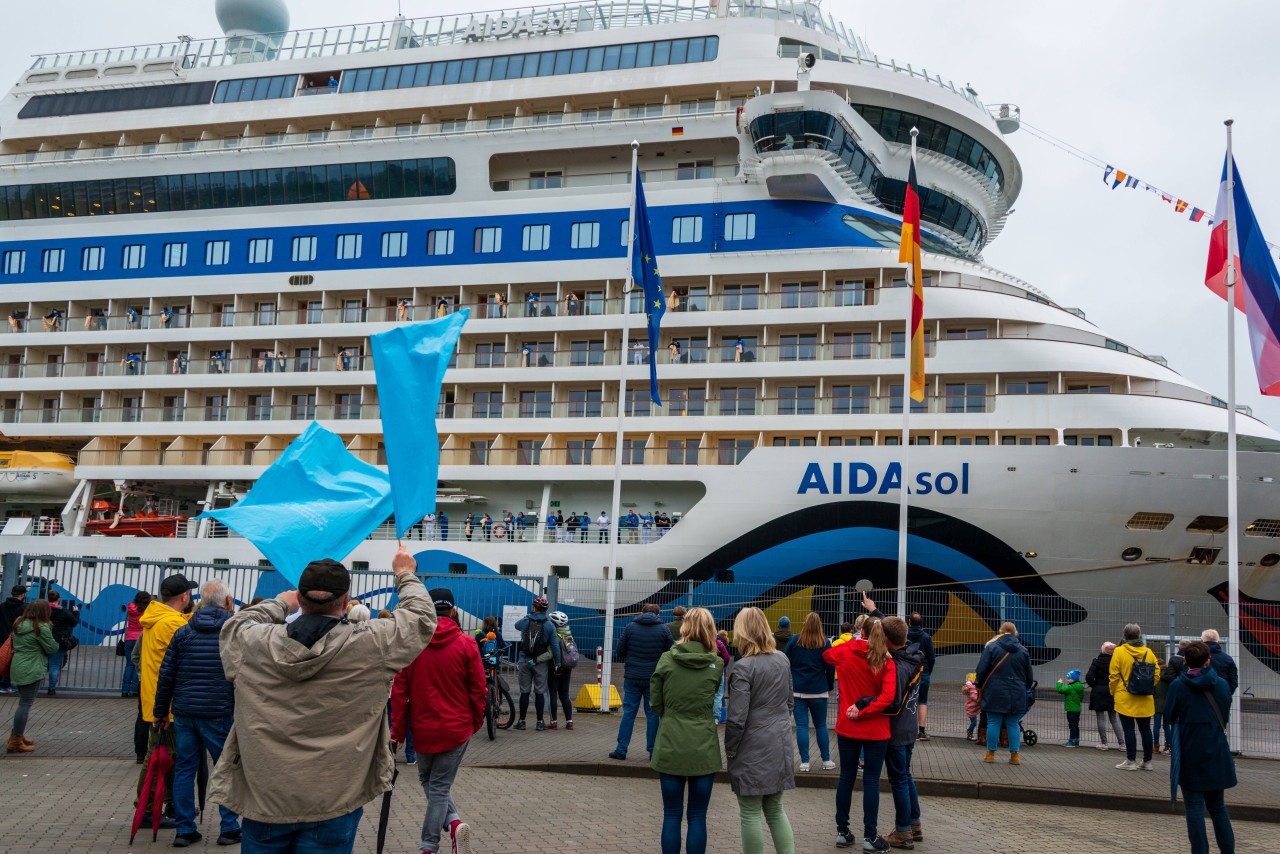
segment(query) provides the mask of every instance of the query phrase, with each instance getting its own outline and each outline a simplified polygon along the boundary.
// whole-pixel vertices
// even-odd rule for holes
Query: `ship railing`
[[[552,177],[495,179],[490,181],[491,188],[496,191],[540,190],[625,185],[630,184],[630,171],[613,171],[597,173],[573,173]],[[738,174],[738,165],[716,165],[708,166],[642,170],[642,180],[650,183],[674,181],[703,180],[718,178],[732,178]]]

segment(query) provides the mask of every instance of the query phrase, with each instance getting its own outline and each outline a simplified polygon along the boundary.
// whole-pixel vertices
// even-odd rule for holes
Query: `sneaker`
[[[547,724],[540,720],[536,724],[535,731],[545,731],[548,729]]]
[[[49,688],[46,692],[47,696],[56,696],[57,692],[55,688]]]
[[[822,763],[822,769],[825,771],[833,771],[836,769],[836,765],[834,761],[828,760],[824,760]]]
[[[922,830],[922,825],[920,822],[912,823],[912,835],[914,841],[923,841],[924,837]]]
[[[799,772],[809,772],[811,768],[810,762],[802,762],[799,766]]]
[[[417,765],[417,758],[416,753],[415,755],[406,759],[406,764],[412,766]]]
[[[1069,739],[1063,743],[1063,747],[1071,748],[1078,747],[1078,743],[1075,740]]]
[[[884,839],[891,848],[910,850],[914,850],[914,840],[911,830],[902,831],[896,830]]]
[[[547,725],[546,729],[554,730],[558,729],[558,722],[555,720],[551,720]]]
[[[237,830],[221,832],[215,843],[219,846],[228,846],[239,845],[242,840],[242,831],[238,829]]]
[[[920,729],[917,736],[917,740],[924,741],[930,740],[930,737],[924,729]]]
[[[176,835],[171,847],[180,848],[188,847],[200,841],[203,837],[197,830],[189,833],[181,833]]]
[[[608,754],[608,758],[616,760],[623,761],[626,759],[626,755],[616,750]]]
[[[522,731],[527,729],[525,721],[522,720],[517,722],[513,727],[513,729]]]
[[[846,848],[852,846],[855,841],[854,837],[851,832],[846,830],[837,832],[835,844],[837,848]]]
[[[470,831],[469,825],[464,822],[456,821],[450,825],[450,835],[452,846],[453,854],[471,854],[472,850],[471,846]]]
[[[1149,760],[1141,762],[1139,768],[1144,771],[1150,771],[1154,770],[1153,763]]]
[[[574,729],[574,721],[570,720],[566,722],[565,729],[570,731]]]
[[[877,835],[874,839],[870,838],[864,838],[862,849],[869,854],[881,854],[892,850],[884,838]]]
[[[1163,753],[1167,755],[1171,753],[1171,748],[1170,746],[1166,744],[1163,749]]]
[[[1139,770],[1140,766],[1134,761],[1126,759],[1114,767],[1119,770],[1132,771]]]
[[[1109,749],[1107,743],[1103,742],[1094,746],[1099,750],[1105,751]]]

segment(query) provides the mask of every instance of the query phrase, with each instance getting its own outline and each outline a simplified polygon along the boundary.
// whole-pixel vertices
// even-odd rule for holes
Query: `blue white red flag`
[[[1229,262],[1233,262],[1236,270],[1234,303],[1236,308],[1245,313],[1260,391],[1265,395],[1280,396],[1280,274],[1249,202],[1238,167],[1233,166],[1234,191],[1233,195],[1235,221],[1229,223],[1227,165],[1224,161],[1206,271],[1206,285],[1222,298],[1227,299],[1226,281]]]

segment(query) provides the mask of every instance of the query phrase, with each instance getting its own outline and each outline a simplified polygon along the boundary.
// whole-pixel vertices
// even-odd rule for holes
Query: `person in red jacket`
[[[443,832],[448,829],[454,854],[470,854],[470,826],[461,820],[451,796],[451,788],[471,736],[483,726],[486,697],[486,682],[478,646],[472,636],[462,633],[455,619],[453,594],[440,587],[429,592],[440,621],[429,644],[408,667],[397,674],[393,682],[391,698],[392,715],[391,736],[396,751],[411,730],[417,755],[417,772],[428,801],[419,849],[426,854],[437,854]]]
[[[836,794],[837,847],[849,847],[855,843],[849,824],[852,795],[860,753],[864,761],[863,802],[863,852],[889,852],[891,847],[877,832],[880,778],[890,737],[890,720],[884,713],[894,699],[896,672],[880,621],[875,619],[865,639],[857,638],[823,651],[824,661],[835,666],[840,687],[840,700],[836,726],[840,758],[840,776]]]

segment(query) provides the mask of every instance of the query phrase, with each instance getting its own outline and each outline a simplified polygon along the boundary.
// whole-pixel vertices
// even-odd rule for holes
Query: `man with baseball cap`
[[[392,742],[398,746],[411,732],[416,749],[418,777],[428,800],[419,847],[424,854],[440,854],[442,837],[447,830],[454,854],[471,854],[469,825],[462,821],[450,794],[470,738],[483,724],[486,699],[486,680],[477,643],[461,631],[456,620],[453,595],[448,589],[438,588],[429,592],[440,621],[430,642],[414,661],[395,677],[392,690]]]
[[[392,561],[399,601],[392,618],[350,623],[343,616],[350,597],[350,576],[343,564],[329,559],[310,562],[302,574],[297,589],[241,610],[224,625],[221,634],[221,655],[225,676],[235,687],[235,720],[211,780],[209,799],[240,814],[243,845],[250,851],[351,851],[364,805],[391,788],[394,761],[390,749],[385,707],[393,676],[412,662],[431,639],[436,627],[436,612],[415,572],[417,563],[402,545]],[[301,616],[286,625],[285,617],[301,607]]]

